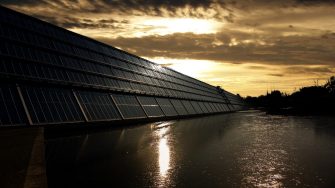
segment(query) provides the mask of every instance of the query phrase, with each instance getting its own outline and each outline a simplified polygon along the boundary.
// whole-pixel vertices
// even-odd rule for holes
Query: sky
[[[280,0],[276,1],[260,0],[164,0],[60,0],[0,0],[0,4],[7,7],[38,18],[83,35],[87,36],[166,66],[215,86],[220,86],[229,91],[242,96],[257,96],[272,90],[280,90],[287,93],[291,93],[304,86],[317,85],[322,85],[330,76],[335,75],[335,0]]]

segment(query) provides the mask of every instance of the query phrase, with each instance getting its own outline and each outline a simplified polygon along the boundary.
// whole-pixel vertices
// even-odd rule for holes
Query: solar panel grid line
[[[221,111],[224,112],[226,111],[224,107],[224,104],[219,104]]]
[[[76,101],[77,102],[82,113],[86,122],[88,122],[89,121],[87,115],[84,110],[83,107],[83,106],[80,102],[76,92],[73,88],[72,91]]]
[[[223,104],[219,104],[220,111],[223,112],[225,111]]]
[[[211,113],[211,109],[209,108],[208,107],[206,103],[208,102],[202,102],[204,101],[200,102],[201,104],[201,106],[204,110],[206,114],[207,114]]]
[[[13,118],[11,118],[9,113],[8,106],[6,103],[6,97],[4,95],[6,94],[4,94],[5,92],[3,88],[0,88],[0,100],[2,105],[0,105],[4,108],[1,111],[2,116],[1,123],[2,124],[6,125],[7,124],[11,125],[13,124],[11,120]]]
[[[183,105],[184,105],[186,110],[187,110],[190,115],[193,115],[197,113],[196,111],[189,100],[183,100],[181,101]]]
[[[145,109],[141,103],[141,102],[138,98],[138,96],[135,96],[135,97],[137,101],[140,105],[140,106],[145,114],[147,118],[149,118],[149,114],[148,113]]]
[[[210,102],[203,102],[205,107],[208,111],[208,114],[213,113],[213,111],[209,105],[208,103]]]
[[[139,102],[143,108],[143,109],[146,113],[148,117],[163,117],[164,115],[163,111],[162,110],[158,104],[154,97],[141,96],[137,96]]]
[[[205,106],[206,106],[210,113],[213,113],[214,111],[208,102],[205,102]]]
[[[136,99],[134,95],[120,94],[113,94],[113,96],[115,103],[119,108],[121,113],[123,114],[124,119],[140,119],[147,118],[145,113],[142,109],[140,105]]]
[[[77,90],[79,101],[83,106],[84,111],[88,114],[88,119],[90,122],[95,121],[103,121],[120,120],[121,116],[116,107],[116,105],[111,98],[110,94],[107,92],[96,92],[79,90],[78,92]]]
[[[35,87],[25,86],[21,89],[23,98],[25,99],[28,110],[32,120],[32,124],[53,124],[62,123],[69,122],[67,123],[80,122],[84,122],[83,115],[78,111],[80,110],[78,104],[74,103],[74,97],[69,89],[62,89],[39,87]]]
[[[200,114],[204,113],[202,109],[197,101],[192,101],[191,104],[196,106],[195,107],[195,108],[198,114]]]
[[[217,103],[212,103],[213,108],[214,106],[214,111],[215,113],[220,111],[219,110]]]
[[[209,102],[208,104],[207,102],[208,110],[209,108],[211,113],[215,113],[216,110],[215,109],[213,105],[213,103]]]
[[[156,100],[161,109],[165,115],[166,116],[177,116],[178,114],[174,107],[168,98],[156,97],[155,98]]]
[[[183,115],[187,115],[187,112],[185,108],[179,100],[175,99],[172,99],[170,100],[176,111],[177,111],[178,115],[183,116]]]
[[[201,106],[203,110],[206,114],[210,113],[210,111],[205,104],[205,102],[200,102],[201,104]]]
[[[117,104],[112,94],[109,94],[110,97],[113,102],[114,103],[117,110],[122,120],[125,120],[126,119],[123,114],[122,114],[120,109]]]
[[[2,84],[1,83],[0,90],[0,105],[1,109],[0,114],[0,125],[5,126],[13,126],[24,125],[25,123],[25,116],[23,107],[19,104],[19,95],[18,95],[16,87],[14,85]]]
[[[217,112],[217,110],[215,106],[214,107],[214,103],[209,103],[210,106],[213,112],[213,113]]]

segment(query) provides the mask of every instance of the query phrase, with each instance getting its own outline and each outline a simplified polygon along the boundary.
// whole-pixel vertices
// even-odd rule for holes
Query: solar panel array
[[[34,18],[16,12],[0,6],[0,69],[1,83],[0,98],[1,109],[0,125],[38,124],[51,124],[79,122],[102,121],[172,116],[182,116],[196,114],[202,114],[240,110],[244,107],[240,98],[226,91],[221,92],[215,87],[144,59],[107,45]]]

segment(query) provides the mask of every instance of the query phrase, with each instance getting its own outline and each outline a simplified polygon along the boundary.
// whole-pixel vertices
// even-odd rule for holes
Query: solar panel
[[[204,104],[207,108],[209,112],[209,113],[213,113],[214,111],[208,102],[204,102]]]
[[[188,113],[181,101],[176,99],[171,99],[171,102],[174,107],[179,115],[188,115]]]
[[[26,116],[17,91],[15,86],[14,85],[6,84],[0,84],[0,109],[1,107],[0,114],[0,125],[3,126],[23,125],[26,124]]]
[[[199,114],[203,113],[202,109],[201,108],[198,103],[198,102],[195,101],[191,101],[191,103],[197,114]]]
[[[193,107],[190,101],[184,100],[181,101],[188,112],[188,114],[192,115],[190,114],[196,114],[197,113]]]
[[[112,100],[111,96],[107,93],[96,92],[86,91],[79,91],[77,92],[78,98],[83,107],[83,109],[89,121],[90,120],[116,120],[121,119],[121,116]]]
[[[209,113],[236,110],[240,110],[243,104],[240,97],[177,72],[115,48],[73,33],[63,29],[15,12],[0,6],[0,38],[1,42],[0,49],[0,77],[13,83],[24,83],[22,89],[23,97],[27,102],[28,111],[34,124],[66,122],[75,122],[105,120],[114,120],[122,118],[142,118],[160,116],[175,116],[180,115]],[[2,91],[7,96],[13,86],[4,86]],[[12,124],[4,111],[1,118],[7,124]],[[77,91],[78,101],[72,90],[66,88],[71,87]],[[125,94],[114,94],[110,98],[110,93],[121,92]],[[135,94],[141,94],[141,97],[136,98]],[[81,111],[78,100],[82,106],[83,112]],[[116,103],[113,107],[113,98]],[[11,94],[14,99],[16,94]],[[116,113],[118,108],[121,113]],[[22,120],[18,120],[19,125]],[[141,102],[142,106],[137,102]]]
[[[176,111],[171,103],[169,99],[165,98],[156,98],[157,102],[163,111],[166,116],[174,116],[178,115]]]
[[[112,96],[116,104],[122,115],[125,119],[140,118],[145,118],[146,116],[146,115],[136,98],[137,97],[133,95],[119,94],[113,94]]]
[[[84,117],[74,96],[72,91],[68,89],[56,88],[42,87],[24,86],[21,87],[23,96],[33,123],[35,124],[46,123],[74,122],[84,121]]]
[[[151,117],[157,117],[164,116],[164,114],[160,107],[155,99],[156,98],[151,97],[139,96],[138,99],[143,108],[148,116]]]
[[[198,102],[199,105],[204,113],[209,113],[210,112],[205,105],[204,102]]]

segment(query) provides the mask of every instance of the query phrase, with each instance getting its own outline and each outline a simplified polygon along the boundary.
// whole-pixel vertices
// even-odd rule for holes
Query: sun
[[[148,32],[152,34],[163,35],[165,35],[175,33],[185,33],[189,32],[197,34],[204,34],[215,33],[219,30],[218,29],[222,23],[219,23],[213,20],[204,19],[190,18],[154,18],[150,19],[147,19],[142,21],[141,25],[151,28]]]
[[[184,59],[174,59],[159,57],[155,57],[157,58],[147,58],[155,62],[160,64],[163,66],[167,65],[168,67],[173,69],[177,71],[192,77],[198,78],[202,78],[204,76],[209,72],[213,71],[214,70],[216,66],[215,62],[207,60]]]

